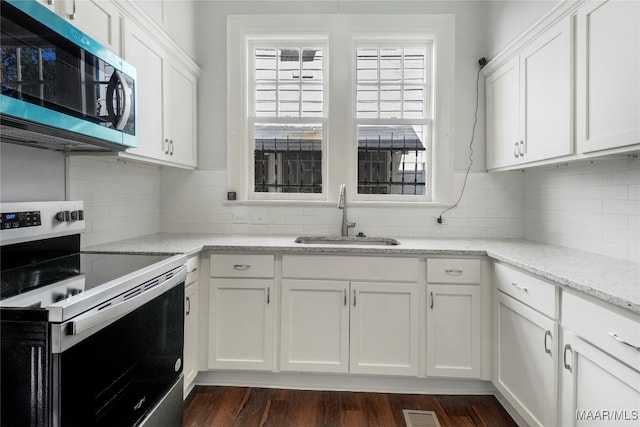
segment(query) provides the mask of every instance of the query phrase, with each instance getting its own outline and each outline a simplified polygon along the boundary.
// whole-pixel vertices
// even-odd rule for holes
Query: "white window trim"
[[[436,80],[432,88],[434,103],[431,156],[432,179],[431,200],[426,203],[439,205],[453,200],[453,166],[455,17],[449,14],[401,15],[336,15],[330,14],[288,15],[231,15],[227,17],[227,189],[236,192],[239,201],[257,200],[254,196],[252,162],[245,160],[252,156],[247,121],[250,95],[246,93],[249,76],[247,46],[250,39],[268,36],[268,38],[309,38],[312,34],[321,35],[342,31],[341,40],[350,39],[352,43],[337,42],[330,37],[325,66],[336,61],[332,58],[352,58],[356,42],[363,39],[370,40],[396,38],[403,40],[428,36],[433,42],[433,67]],[[346,134],[355,137],[356,129],[354,102],[337,102],[331,93],[348,93],[355,97],[353,68],[349,59],[347,67],[329,67],[325,79],[329,81],[328,100],[324,107],[325,116],[329,117],[329,125],[325,127],[323,154],[323,193],[314,195],[306,194],[276,193],[282,202],[312,202],[337,200],[339,185],[346,182],[350,200],[365,200],[357,197],[357,168],[354,162],[357,151],[354,144],[338,144],[330,142],[344,140]],[[378,199],[370,203],[383,204],[408,201],[407,195],[386,195],[384,200]]]

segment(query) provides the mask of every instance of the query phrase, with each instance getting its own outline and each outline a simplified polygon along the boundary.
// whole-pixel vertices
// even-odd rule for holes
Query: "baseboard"
[[[196,385],[209,386],[232,386],[313,390],[354,391],[417,394],[482,395],[490,395],[495,394],[495,389],[490,381],[461,379],[415,378],[405,378],[401,377],[345,374],[285,373],[230,371],[203,371],[198,374],[195,381]]]
[[[522,427],[528,427],[529,425],[520,415],[504,396],[502,394],[500,391],[494,388],[494,395],[498,401],[501,405],[517,424]]]

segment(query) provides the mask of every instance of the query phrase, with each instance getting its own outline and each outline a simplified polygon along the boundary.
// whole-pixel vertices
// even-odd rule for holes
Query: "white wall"
[[[525,238],[570,247],[633,261],[640,262],[640,159],[623,160],[602,160],[560,167],[552,169],[527,171],[524,178]]]
[[[0,202],[44,201],[65,200],[65,158],[62,153],[46,150],[27,147],[6,143],[1,143],[0,148]]]
[[[333,202],[309,205],[256,204],[244,205],[226,201],[226,172],[222,170],[190,172],[165,168],[162,172],[161,229],[166,232],[211,233],[286,234],[292,235],[311,234],[339,234],[342,213]],[[403,206],[389,207],[368,207],[361,204],[348,206],[348,219],[357,223],[356,230],[349,232],[355,234],[361,231],[370,236],[415,237],[482,237],[513,238],[522,236],[523,197],[522,192],[522,172],[495,174],[477,172],[470,174],[464,198],[458,207],[445,216],[448,225],[436,225],[436,218],[446,207]],[[463,183],[464,173],[455,173],[455,187],[458,192]],[[246,223],[234,223],[234,216],[238,219]]]
[[[160,171],[158,167],[123,161],[107,157],[86,157],[72,156],[69,160],[69,200],[84,200],[86,229],[81,242],[83,247],[160,232]]]
[[[486,6],[484,2],[470,1],[374,1],[370,2],[356,1],[201,1],[196,4],[198,19],[196,23],[197,36],[196,59],[203,71],[198,79],[198,139],[198,168],[206,170],[221,170],[226,168],[226,104],[227,100],[226,37],[226,16],[232,14],[342,13],[397,14],[441,13],[456,14],[456,27],[455,116],[454,120],[455,170],[465,170],[468,163],[468,152],[475,106],[475,85],[479,58],[486,55],[484,29]],[[484,121],[484,84],[481,85],[479,120],[476,132],[474,163],[473,169],[481,171],[485,168]]]

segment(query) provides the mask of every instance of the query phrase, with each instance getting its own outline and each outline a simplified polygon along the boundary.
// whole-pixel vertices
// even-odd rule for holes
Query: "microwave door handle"
[[[118,319],[133,311],[170,289],[174,287],[185,280],[186,275],[178,274],[170,279],[132,298],[119,303],[96,312],[91,312],[78,316],[69,323],[68,330],[69,335],[78,335],[92,328]]]
[[[131,89],[128,85],[123,75],[118,71],[114,71],[107,88],[107,110],[111,121],[116,129],[121,130],[124,128],[130,117],[131,113]],[[119,84],[123,91],[122,106],[122,112],[119,117],[114,109],[113,103],[118,95],[118,93],[116,89]]]

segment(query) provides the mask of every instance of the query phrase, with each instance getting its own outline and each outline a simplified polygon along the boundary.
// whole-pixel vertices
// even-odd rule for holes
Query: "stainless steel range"
[[[0,247],[1,277],[0,298],[1,426],[182,426],[182,365],[184,334],[184,283],[186,276],[186,257],[182,255],[130,255],[80,252],[80,234],[85,228],[83,202],[0,203]]]

